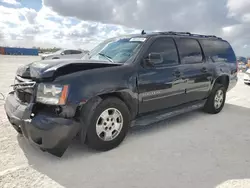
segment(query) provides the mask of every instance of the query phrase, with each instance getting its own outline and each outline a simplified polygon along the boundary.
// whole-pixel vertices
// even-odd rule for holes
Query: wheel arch
[[[101,94],[94,96],[86,101],[87,102],[83,104],[79,104],[76,111],[75,118],[78,120],[80,120],[80,116],[84,115],[82,113],[87,111],[88,112],[96,108],[101,102],[107,98],[111,97],[115,97],[121,100],[127,106],[130,113],[131,120],[132,118],[133,120],[136,116],[138,112],[138,101],[137,99],[132,97],[132,95],[124,91],[117,91],[113,92],[109,92]],[[82,131],[78,134],[81,134],[81,142],[84,143],[86,138],[86,133],[88,129],[88,126],[84,126],[83,124],[82,129]],[[87,117],[86,117],[87,119],[89,118]]]
[[[92,97],[87,100],[86,103],[80,104],[79,103],[78,110],[79,111],[81,111],[81,109],[87,106],[92,104],[97,101],[98,101],[98,103],[105,99],[109,97],[115,97],[119,99],[123,102],[125,103],[125,104],[128,108],[130,112],[131,117],[132,119],[135,118],[138,112],[138,99],[133,97],[131,94],[125,91],[117,91],[113,92],[109,92],[100,94]],[[80,114],[78,113],[77,113],[78,115]]]
[[[99,95],[99,97],[100,97],[104,100],[106,98],[110,97],[114,97],[119,98],[122,102],[126,103],[125,104],[128,108],[130,112],[131,117],[133,118],[137,115],[138,111],[138,106],[136,100],[132,98],[132,96],[126,92],[121,92],[117,91],[119,92],[112,92]]]
[[[215,84],[221,84],[225,86],[226,90],[228,90],[229,82],[229,76],[225,74],[223,75],[221,75],[217,77],[214,81],[213,85],[212,89],[213,88]]]

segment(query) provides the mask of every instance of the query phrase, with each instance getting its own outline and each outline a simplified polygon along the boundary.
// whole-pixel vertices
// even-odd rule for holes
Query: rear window
[[[205,40],[200,40],[200,42],[203,48],[203,50],[207,58],[213,62],[217,62],[236,63],[236,59],[235,54],[232,48],[228,42],[220,40],[207,40],[203,39]]]

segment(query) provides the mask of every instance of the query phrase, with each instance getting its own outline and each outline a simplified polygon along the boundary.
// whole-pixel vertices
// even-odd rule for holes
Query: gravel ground
[[[77,142],[73,143],[62,158],[57,158],[30,145],[22,136],[18,136],[7,120],[2,106],[3,102],[0,102],[0,187],[7,188],[31,187],[54,188],[60,187],[73,188],[104,188],[108,187],[121,188],[135,187],[148,188],[156,187],[161,188],[209,188],[213,187],[220,188],[229,188],[233,187],[242,188],[250,187],[250,128],[249,124],[250,120],[250,86],[243,85],[241,73],[238,85],[228,93],[227,100],[224,110],[220,114],[214,115],[209,115],[199,111],[186,114],[155,125],[131,130],[124,142],[117,148],[108,152],[100,153],[89,150],[85,147],[80,146]],[[7,94],[10,89],[17,67],[39,59],[39,57],[28,57],[0,56],[0,92]]]

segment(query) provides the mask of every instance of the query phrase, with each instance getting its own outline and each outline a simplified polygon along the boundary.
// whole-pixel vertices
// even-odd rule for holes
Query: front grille
[[[30,103],[31,102],[33,98],[34,88],[36,83],[33,81],[29,79],[24,79],[18,76],[16,76],[15,81],[15,85],[14,83],[13,88],[15,92],[16,97],[22,102],[26,103]]]

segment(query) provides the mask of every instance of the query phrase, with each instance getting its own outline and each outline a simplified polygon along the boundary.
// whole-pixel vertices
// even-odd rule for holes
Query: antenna
[[[142,29],[141,35],[143,35],[147,33],[143,30]]]

